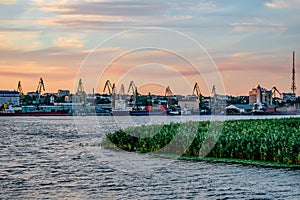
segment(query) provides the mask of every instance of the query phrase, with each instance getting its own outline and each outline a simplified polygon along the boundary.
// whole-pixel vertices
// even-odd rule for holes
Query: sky
[[[234,95],[248,95],[248,91],[260,84],[263,88],[271,89],[274,85],[280,92],[291,92],[292,51],[296,51],[296,94],[300,96],[300,71],[299,67],[300,59],[300,0],[256,0],[248,1],[232,0],[184,1],[174,0],[170,1],[152,0],[144,1],[122,0],[14,0],[0,0],[0,89],[16,90],[18,81],[21,81],[24,92],[36,90],[40,77],[44,80],[46,92],[55,92],[59,89],[68,89],[73,92],[77,89],[78,80],[82,79],[86,92],[92,92],[93,88],[97,93],[103,93],[104,84],[107,79],[116,84],[117,92],[123,83],[127,92],[131,79],[138,88],[140,93],[146,94],[150,93],[163,94],[166,87],[170,86],[174,94],[191,94],[195,83],[199,84],[202,94],[210,95],[212,86],[216,85],[216,93]]]

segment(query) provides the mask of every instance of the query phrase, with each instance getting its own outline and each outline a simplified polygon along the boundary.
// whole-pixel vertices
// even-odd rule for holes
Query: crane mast
[[[201,102],[201,93],[198,83],[195,83],[193,90],[193,95],[196,91],[196,94],[198,99],[198,103],[200,106]]]
[[[18,84],[17,88],[17,92],[19,92],[19,95],[22,96],[24,94],[23,91],[21,83],[21,81],[19,81]]]
[[[216,89],[215,85],[213,85],[211,95],[212,93],[213,99],[213,103],[216,103]]]
[[[111,95],[112,103],[112,108],[115,109],[115,96],[116,92],[115,83],[111,84],[112,83],[108,80],[107,80],[104,87],[103,92],[105,92],[107,88],[109,95]]]
[[[272,91],[272,97],[275,98],[276,98],[276,92],[280,95],[282,95],[280,91],[274,86],[271,91]]]
[[[165,91],[165,97],[168,97],[168,106],[170,109],[171,105],[172,107],[171,96],[174,96],[172,91],[168,85]]]
[[[42,78],[40,78],[39,84],[38,84],[36,92],[37,94],[37,99],[39,102],[40,98],[40,97],[42,93],[42,91],[45,91],[45,86]]]
[[[277,98],[276,97],[276,93],[280,95],[281,97],[282,93],[274,86],[271,90],[271,93],[270,104],[273,105],[273,99]],[[277,105],[278,101],[278,100],[275,100]]]
[[[21,83],[21,81],[19,81],[18,84],[17,88],[17,92],[19,92],[20,99],[20,103],[22,106],[24,96],[22,95],[24,95]]]
[[[80,79],[78,85],[77,89],[77,93],[75,93],[81,97],[81,103],[84,104],[85,104],[85,93],[83,85],[82,79]]]
[[[107,80],[104,87],[103,92],[105,92],[107,88],[108,92],[109,95],[114,95],[115,93],[115,83],[111,84],[112,83],[108,80]]]
[[[122,83],[119,93],[121,95],[125,95],[125,88],[123,84]]]
[[[129,93],[131,89],[134,99],[134,101],[136,101],[138,93],[137,91],[137,87],[135,85],[133,81],[131,81],[128,89],[128,91]]]
[[[165,96],[173,96],[173,93],[169,86],[168,85],[165,91]]]

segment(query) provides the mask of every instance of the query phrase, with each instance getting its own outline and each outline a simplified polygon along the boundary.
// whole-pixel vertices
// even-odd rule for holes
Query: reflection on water
[[[149,155],[102,149],[97,146],[81,146],[82,143],[97,144],[109,132],[121,128],[146,124],[176,122],[194,120],[213,120],[217,118],[191,116],[187,117],[78,117],[29,117],[0,118],[0,178],[1,182],[0,189],[0,199],[46,198],[91,199],[221,199],[227,198],[232,199],[300,199],[300,170],[295,170],[267,168],[234,164],[184,161],[180,160],[155,157]],[[218,120],[224,120],[220,116]],[[233,119],[237,117],[229,117]]]

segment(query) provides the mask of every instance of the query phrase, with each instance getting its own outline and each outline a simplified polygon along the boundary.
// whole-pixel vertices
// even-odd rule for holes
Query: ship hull
[[[68,110],[64,110],[60,111],[56,111],[48,112],[42,111],[26,112],[0,112],[0,116],[67,116],[69,112]]]
[[[167,115],[167,112],[165,111],[146,111],[142,110],[144,111],[129,111],[129,114],[132,116],[163,116]]]

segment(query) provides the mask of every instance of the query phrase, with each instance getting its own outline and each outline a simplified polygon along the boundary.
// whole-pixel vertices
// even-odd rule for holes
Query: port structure
[[[105,91],[108,90],[108,94],[111,96],[112,100],[112,108],[115,109],[115,100],[116,90],[115,83],[111,84],[112,83],[108,80],[107,80],[104,87],[103,92],[107,92]]]
[[[44,82],[42,78],[40,78],[39,84],[38,84],[36,92],[37,92],[38,96],[39,99],[42,93],[42,91],[45,91],[45,87]]]
[[[39,105],[40,104],[41,94],[42,96],[42,91],[45,91],[45,87],[44,82],[42,78],[41,77],[37,87],[36,92],[36,99],[37,100],[33,101],[33,104]]]
[[[129,93],[131,89],[133,95],[134,101],[135,102],[136,102],[138,93],[137,90],[137,88],[133,81],[131,81],[129,85],[128,91]]]
[[[171,108],[173,106],[174,102],[172,102],[171,97],[174,97],[174,95],[170,87],[168,85],[165,90],[165,97],[167,97],[168,101],[168,108]],[[177,104],[176,101],[175,104]]]
[[[200,88],[197,82],[196,82],[193,89],[193,93],[194,95],[196,91],[196,94],[199,106],[201,105],[201,95],[202,97],[201,93]]]
[[[81,102],[84,106],[86,103],[86,99],[85,95],[86,97],[83,84],[82,79],[79,79],[79,81],[76,94],[77,96],[78,94],[81,98]]]
[[[125,95],[125,89],[124,84],[121,84],[120,90],[119,93],[121,95]]]
[[[276,101],[276,106],[278,104],[278,100],[276,94],[276,93],[279,94],[280,98],[282,95],[282,93],[274,86],[271,90],[271,91],[270,105],[273,105],[273,100]]]
[[[108,80],[107,80],[104,87],[103,92],[106,92],[106,88],[108,90],[108,94],[110,95],[114,95],[116,93],[115,90],[116,90],[115,87],[115,83],[111,84],[112,83]]]
[[[211,93],[213,98],[213,103],[216,103],[216,89],[215,85],[213,85]]]
[[[21,83],[21,81],[19,81],[17,87],[17,92],[19,92],[19,95],[22,96],[24,94],[23,91]]]
[[[19,91],[20,101],[20,105],[22,105],[23,101],[24,95],[21,83],[21,81],[18,81],[17,90],[18,93]]]

